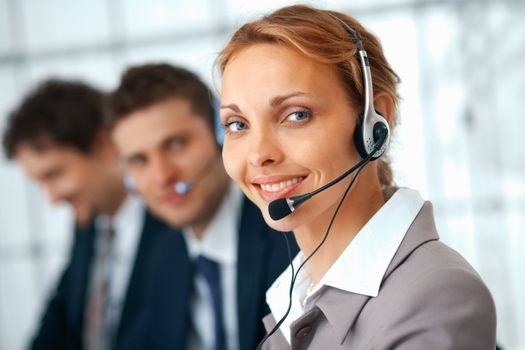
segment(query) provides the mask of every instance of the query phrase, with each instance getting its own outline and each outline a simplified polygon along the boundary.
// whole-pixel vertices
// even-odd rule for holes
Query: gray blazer
[[[291,348],[280,330],[267,340],[263,348],[275,350],[286,349],[412,349],[416,350],[461,349],[495,349],[496,325],[495,305],[489,291],[475,270],[456,252],[439,241],[434,222],[431,202],[426,202],[409,229],[385,274],[377,297],[355,294],[328,287],[323,290],[313,306],[291,325]],[[263,320],[267,331],[271,330],[277,321],[270,313]]]

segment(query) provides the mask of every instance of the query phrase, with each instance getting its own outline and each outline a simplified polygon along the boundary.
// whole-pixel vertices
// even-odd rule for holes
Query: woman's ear
[[[374,95],[374,106],[375,110],[381,114],[387,121],[390,126],[392,126],[394,121],[395,115],[394,116],[395,110],[395,105],[393,100],[389,94],[385,92],[380,92]]]

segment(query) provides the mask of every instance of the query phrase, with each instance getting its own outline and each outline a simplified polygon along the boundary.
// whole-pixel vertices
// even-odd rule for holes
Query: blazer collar
[[[320,295],[316,305],[323,313],[332,327],[341,345],[357,318],[361,310],[370,298],[369,296],[358,294],[352,294],[338,289],[327,287]],[[427,242],[439,239],[434,222],[432,204],[426,201],[407,232],[399,248],[388,267],[382,281],[383,281],[416,249]],[[292,324],[292,330],[296,322],[300,322],[300,319]]]

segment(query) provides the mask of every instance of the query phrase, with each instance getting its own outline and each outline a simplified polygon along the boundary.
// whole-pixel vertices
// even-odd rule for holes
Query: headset
[[[287,237],[283,235],[287,244],[292,275],[289,292],[289,304],[285,315],[279,320],[271,331],[266,334],[257,347],[260,350],[265,341],[279,329],[291,310],[292,296],[294,285],[300,270],[320,248],[326,240],[332,226],[345,198],[364,166],[370,162],[377,159],[383,155],[387,147],[390,136],[390,128],[385,118],[375,110],[373,103],[373,86],[369,60],[366,52],[363,47],[360,35],[345,22],[334,14],[328,14],[338,21],[345,30],[352,38],[357,48],[363,73],[364,91],[364,111],[359,114],[353,137],[355,147],[362,159],[339,177],[319,188],[309,193],[289,198],[282,198],[271,202],[268,209],[270,216],[273,220],[279,220],[287,216],[297,209],[300,205],[315,195],[336,184],[356,171],[356,173],[347,187],[331,219],[323,239],[307,258],[303,261],[296,271],[294,271],[289,243]]]
[[[389,139],[390,131],[389,126],[385,118],[375,110],[373,102],[373,86],[370,66],[367,54],[363,47],[359,33],[354,30],[345,22],[339,18],[334,16],[340,22],[343,27],[354,39],[357,46],[363,73],[364,88],[365,96],[364,111],[360,113],[354,133],[354,143],[358,152],[363,159],[367,158],[370,153],[373,153],[372,161],[378,158],[385,152]],[[386,138],[378,151],[374,153],[374,147],[381,137],[386,131]]]

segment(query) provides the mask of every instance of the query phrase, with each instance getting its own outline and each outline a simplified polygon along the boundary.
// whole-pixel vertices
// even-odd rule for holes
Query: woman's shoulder
[[[463,344],[465,349],[487,349],[495,342],[496,320],[495,305],[490,292],[479,275],[461,255],[438,240],[433,240],[423,244],[416,249],[383,280],[378,297],[371,299],[367,306],[368,321],[375,320],[376,324],[371,339],[385,341],[389,338],[394,343],[402,340],[408,344],[435,344],[437,348],[445,344]]]
[[[449,318],[450,324],[462,324],[467,321],[472,321],[477,318],[495,326],[495,306],[490,292],[480,276],[470,264],[456,251],[436,239],[425,243],[418,247],[384,280],[379,294],[387,299],[394,300],[400,314],[432,315],[439,314]],[[455,322],[451,321],[456,318]]]
[[[412,251],[404,260],[386,279],[398,280],[405,285],[405,288],[411,288],[415,291],[438,287],[441,294],[451,293],[455,291],[467,292],[470,294],[477,291],[482,294],[490,295],[487,288],[482,279],[475,269],[470,265],[462,255],[438,240],[435,240],[426,242]]]
[[[418,286],[425,289],[425,285],[455,286],[460,289],[488,291],[480,276],[461,254],[440,241],[435,225],[432,205],[429,201],[425,203],[406,234],[385,275],[383,283],[386,287],[387,282],[395,284],[399,283],[406,287],[411,285],[416,291]]]

